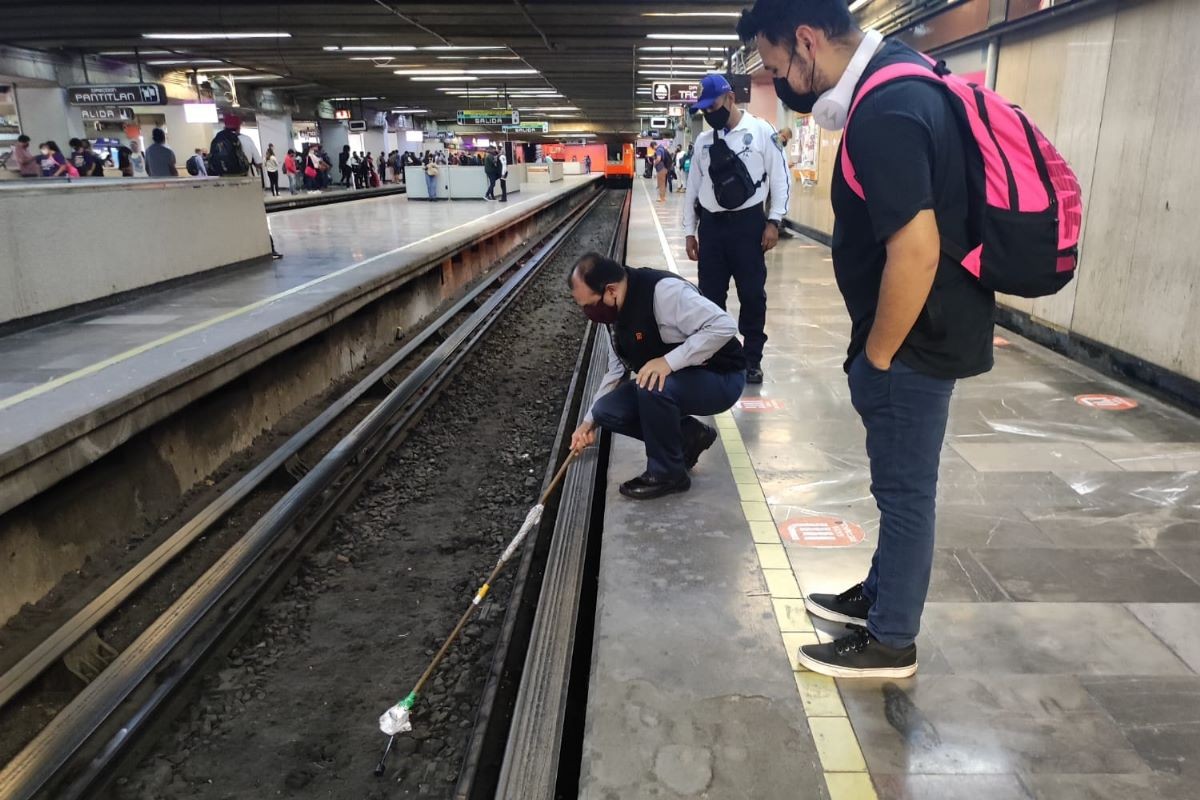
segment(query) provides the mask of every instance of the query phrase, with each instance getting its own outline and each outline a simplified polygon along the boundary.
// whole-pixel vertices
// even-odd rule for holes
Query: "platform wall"
[[[102,181],[19,185],[8,183],[0,191],[0,286],[0,323],[48,312],[266,255],[271,251],[258,179],[172,179],[166,181],[115,179]]]
[[[1113,3],[1002,38],[995,88],[1028,111],[1038,126],[1055,142],[1078,173],[1084,193],[1085,214],[1079,275],[1057,296],[1035,300],[1004,297],[1001,302],[1055,328],[1078,334],[1195,380],[1200,380],[1200,349],[1194,345],[1200,321],[1200,280],[1195,261],[1200,250],[1200,160],[1195,157],[1196,131],[1200,130],[1200,73],[1194,65],[1194,42],[1177,32],[1200,29],[1200,4],[1191,0],[1148,0],[1136,3]],[[817,186],[794,188],[790,219],[825,234],[833,232],[829,190],[839,136],[822,132]]]

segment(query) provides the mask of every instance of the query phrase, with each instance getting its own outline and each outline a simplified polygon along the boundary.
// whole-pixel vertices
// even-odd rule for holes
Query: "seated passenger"
[[[608,326],[613,350],[609,359],[608,370],[597,391],[589,414],[572,436],[572,449],[580,449],[594,443],[596,426],[644,441],[648,463],[644,473],[620,485],[621,494],[634,499],[651,499],[690,489],[689,471],[716,439],[716,431],[690,415],[712,415],[729,409],[739,398],[745,385],[745,361],[734,318],[702,295],[693,284],[667,271],[626,267],[595,252],[582,257],[568,276],[573,298],[590,320]]]

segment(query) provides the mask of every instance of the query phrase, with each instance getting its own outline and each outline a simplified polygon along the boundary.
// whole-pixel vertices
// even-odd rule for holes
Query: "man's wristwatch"
[[[767,223],[776,226],[777,231],[781,230],[781,223],[779,220],[769,219],[768,218]]]

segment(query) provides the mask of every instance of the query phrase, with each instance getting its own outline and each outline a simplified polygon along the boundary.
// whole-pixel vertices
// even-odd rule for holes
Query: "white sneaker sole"
[[[797,659],[799,664],[812,672],[836,678],[904,678],[909,677],[916,673],[918,665],[915,661],[911,666],[892,668],[862,669],[835,666],[812,659],[802,652],[798,650]]]
[[[848,624],[858,625],[864,627],[868,624],[866,618],[856,618],[830,610],[814,602],[809,598],[805,597],[804,603],[806,610],[814,615],[826,620]]]

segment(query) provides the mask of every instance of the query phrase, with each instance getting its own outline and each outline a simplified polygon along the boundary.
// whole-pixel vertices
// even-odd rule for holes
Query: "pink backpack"
[[[1070,282],[1076,268],[1082,217],[1082,201],[1078,180],[1062,156],[1020,109],[992,91],[950,73],[943,63],[922,54],[929,64],[895,63],[873,72],[854,99],[845,125],[848,132],[856,106],[876,88],[899,79],[921,79],[945,88],[952,99],[951,104],[965,132],[969,130],[967,168],[971,206],[969,216],[974,246],[963,247],[943,239],[942,251],[959,262],[986,287],[999,292],[1027,297],[1051,295]],[[865,194],[852,165],[844,133],[840,155],[842,173],[854,193],[865,200]]]

